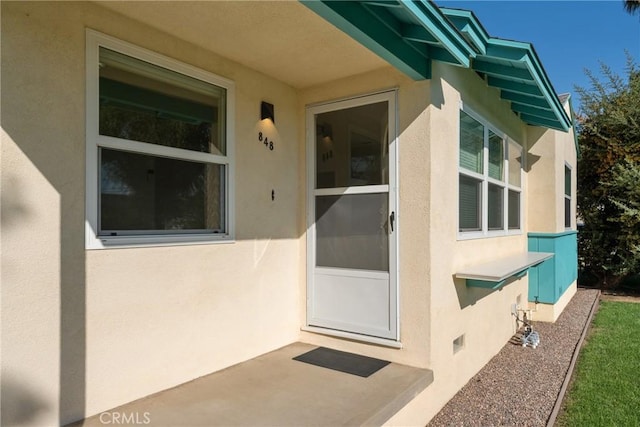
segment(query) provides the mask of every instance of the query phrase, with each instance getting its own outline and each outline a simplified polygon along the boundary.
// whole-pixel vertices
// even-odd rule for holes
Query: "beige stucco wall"
[[[467,287],[464,281],[452,278],[458,269],[475,264],[526,251],[526,234],[458,241],[457,227],[459,110],[461,101],[520,144],[526,144],[525,127],[513,113],[506,102],[500,100],[497,90],[489,87],[472,71],[433,62],[431,97],[433,102],[428,111],[429,117],[431,153],[428,172],[430,179],[430,273],[426,285],[429,291],[430,311],[426,324],[431,335],[427,364],[434,372],[434,383],[403,409],[388,421],[388,425],[411,425],[426,424],[441,408],[474,374],[499,351],[515,331],[515,322],[511,314],[511,304],[518,302],[527,303],[527,278],[509,283],[499,290],[495,291]],[[464,347],[454,354],[453,340],[464,334]],[[526,176],[523,183],[526,195]]]
[[[546,135],[531,135],[495,89],[489,88],[474,72],[434,62],[432,81],[414,82],[391,67],[296,91],[284,83],[93,4],[77,3],[2,3],[2,345],[3,401],[26,404],[26,424],[47,425],[87,416],[226,367],[297,340],[359,353],[434,370],[435,382],[389,422],[401,426],[428,421],[504,344],[515,330],[510,304],[526,301],[527,278],[509,284],[497,292],[470,288],[452,277],[459,268],[526,250],[526,234],[461,241],[457,237],[458,123],[460,100],[523,146],[535,139],[533,148],[546,149]],[[236,87],[236,242],[228,244],[84,251],[85,80],[85,26],[234,80]],[[299,331],[306,318],[306,239],[305,105],[393,88],[398,88],[400,330],[403,349],[393,349]],[[271,153],[256,141],[260,100],[276,104],[276,149]],[[536,213],[530,207],[537,187],[524,178],[524,223]],[[452,340],[464,334],[465,346],[454,355]]]
[[[3,424],[22,416],[25,424],[52,425],[86,416],[173,386],[290,343],[298,338],[300,286],[300,187],[299,112],[295,90],[285,84],[91,3],[2,3],[2,324]],[[84,251],[85,83],[85,27],[91,28],[233,80],[236,85],[236,193],[236,242],[229,244]],[[277,105],[276,150],[268,151],[257,140],[260,101],[264,99]],[[276,200],[271,202],[271,189],[275,190]]]
[[[511,304],[527,305],[527,278],[511,282],[499,291],[490,291],[467,287],[464,281],[452,278],[456,271],[463,267],[526,251],[526,230],[516,235],[469,240],[457,240],[458,120],[461,100],[488,121],[525,147],[527,142],[526,126],[515,116],[506,102],[500,100],[498,91],[487,86],[473,71],[434,63],[432,80],[419,83],[410,82],[392,69],[375,72],[301,91],[301,108],[308,104],[373,92],[398,86],[399,210],[400,274],[399,278],[401,349],[393,349],[305,332],[301,332],[301,340],[308,342],[427,368],[434,370],[434,383],[389,421],[389,425],[414,425],[427,422],[508,340],[515,331],[515,320],[511,314]],[[453,340],[464,334],[464,348],[454,354]],[[523,179],[523,214],[526,219],[526,173]],[[301,294],[300,309],[301,325],[305,318],[305,296]]]
[[[567,133],[557,132],[559,136],[558,138],[561,142],[563,150],[562,152],[564,161],[571,169],[571,192],[572,196],[571,213],[571,229],[577,229],[576,218],[577,220],[577,169],[578,155],[575,140],[575,129],[571,128]],[[569,104],[570,98],[564,105],[565,111],[570,118],[572,118],[572,112]],[[563,179],[563,195],[564,193],[564,177]]]
[[[536,127],[528,127],[527,136],[529,143],[529,153],[527,157],[528,180],[529,184],[528,229],[532,232],[558,233],[566,230],[564,222],[564,168],[566,164],[571,168],[572,178],[572,229],[576,230],[577,157],[573,128],[567,132]],[[564,106],[567,115],[571,117],[568,102]]]
[[[577,186],[577,154],[573,128],[566,132],[556,130],[533,127],[529,127],[528,134],[530,150],[527,158],[528,166],[529,197],[528,212],[528,228],[529,232],[560,233],[569,230],[576,230]],[[531,308],[535,308],[532,318],[538,321],[555,322],[577,290],[577,281],[573,282],[555,304],[531,304]],[[571,168],[571,228],[565,228],[564,204],[565,178],[564,173],[565,165]],[[567,115],[571,118],[571,110],[568,100],[563,106]]]

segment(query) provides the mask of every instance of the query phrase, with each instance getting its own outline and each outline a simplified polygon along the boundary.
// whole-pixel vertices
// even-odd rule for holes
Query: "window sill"
[[[211,235],[183,234],[181,235],[126,236],[103,236],[97,237],[91,236],[86,243],[86,250],[113,249],[177,246],[203,245],[214,244],[235,243],[234,237],[227,235]]]
[[[478,231],[462,232],[458,232],[457,237],[458,241],[470,240],[481,239],[486,239],[498,237],[503,237],[512,236],[523,235],[524,233],[522,229],[516,230],[510,230],[506,231],[502,230],[496,231]]]

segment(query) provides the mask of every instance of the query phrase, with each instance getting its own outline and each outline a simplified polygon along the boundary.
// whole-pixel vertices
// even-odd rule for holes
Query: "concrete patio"
[[[301,426],[381,425],[433,381],[432,371],[392,363],[366,378],[300,362],[291,359],[317,347],[307,344],[295,343],[227,369],[113,409],[74,424],[76,426],[103,426],[107,424],[165,426]]]

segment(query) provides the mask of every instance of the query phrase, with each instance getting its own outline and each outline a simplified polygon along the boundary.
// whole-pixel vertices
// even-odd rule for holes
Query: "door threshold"
[[[390,339],[381,338],[353,333],[344,331],[323,328],[312,326],[302,326],[300,330],[307,332],[315,333],[334,337],[347,339],[355,341],[387,347],[398,349],[404,348],[401,342]]]

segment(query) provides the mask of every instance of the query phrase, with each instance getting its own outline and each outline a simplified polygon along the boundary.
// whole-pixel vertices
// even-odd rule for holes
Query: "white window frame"
[[[165,56],[93,30],[87,28],[86,33],[86,201],[85,224],[85,249],[99,249],[119,247],[129,247],[204,244],[223,242],[233,242],[235,233],[234,214],[234,187],[235,165],[234,159],[235,85],[232,81]],[[99,50],[100,46],[153,64],[184,75],[224,88],[226,92],[226,155],[217,155],[99,135]],[[99,148],[105,148],[133,152],[155,156],[162,156],[185,160],[225,165],[225,210],[224,215],[225,233],[198,233],[190,232],[171,234],[163,234],[145,231],[135,235],[107,236],[99,235]]]
[[[563,221],[565,230],[571,230],[573,226],[573,200],[573,183],[574,179],[573,174],[573,170],[570,164],[565,162],[563,172]],[[569,195],[566,194],[566,173],[568,169],[570,181],[569,190]],[[566,222],[567,215],[566,208],[566,203],[567,199],[569,202],[569,226]]]
[[[459,186],[461,175],[481,181],[481,204],[480,208],[481,218],[480,222],[481,230],[461,231],[459,220],[460,215],[459,188],[457,193],[458,197],[457,201],[456,222],[458,240],[476,239],[512,235],[519,235],[523,233],[524,191],[523,171],[524,167],[524,151],[523,146],[498,129],[476,112],[461,102],[460,109],[484,126],[483,145],[483,174],[471,171],[460,166],[460,117],[458,113],[457,166],[458,171],[457,180]],[[494,184],[503,188],[503,228],[498,230],[489,230],[488,205],[488,192],[489,184]],[[489,130],[503,140],[503,160],[504,164],[503,173],[504,181],[497,180],[489,176]],[[512,143],[521,149],[520,188],[509,183],[509,150]],[[508,200],[509,190],[520,192],[519,215],[519,229],[509,229],[508,206]]]

